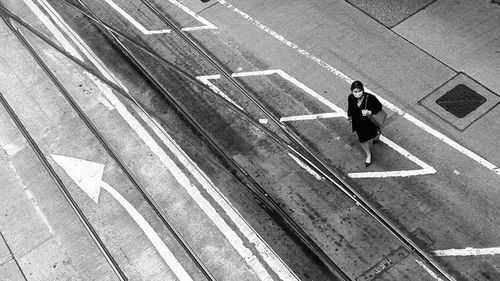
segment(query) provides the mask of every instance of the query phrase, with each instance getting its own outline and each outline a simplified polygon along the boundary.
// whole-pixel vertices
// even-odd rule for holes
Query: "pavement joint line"
[[[367,88],[365,88],[366,92],[373,94],[380,100],[382,104],[391,110],[402,116],[413,124],[447,144],[498,175],[500,175],[500,168],[477,154],[471,151],[419,120],[373,92]],[[300,48],[299,46],[258,21],[251,16],[224,0],[219,0],[219,3],[231,10],[276,39],[282,43],[295,50],[308,59],[314,62],[349,84],[353,82],[353,79],[348,76],[329,64],[305,50]]]

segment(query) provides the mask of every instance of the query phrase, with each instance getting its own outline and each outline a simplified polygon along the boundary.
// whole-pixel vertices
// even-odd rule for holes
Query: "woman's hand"
[[[369,110],[364,110],[363,108],[362,113],[363,116],[368,116],[372,115],[372,112]]]

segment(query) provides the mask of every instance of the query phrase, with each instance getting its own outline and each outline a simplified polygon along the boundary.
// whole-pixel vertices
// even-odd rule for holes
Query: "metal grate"
[[[463,84],[459,84],[451,90],[436,100],[436,103],[442,107],[447,111],[459,118],[463,118],[475,110],[484,103],[486,102],[486,98],[479,94],[475,91]]]

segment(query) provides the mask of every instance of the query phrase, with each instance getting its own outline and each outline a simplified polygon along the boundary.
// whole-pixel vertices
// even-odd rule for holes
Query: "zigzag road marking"
[[[382,104],[407,120],[413,124],[447,144],[498,175],[500,175],[500,168],[475,153],[471,151],[414,117],[366,88],[365,89],[366,91],[371,93],[378,97]],[[219,0],[218,2],[242,17],[249,22],[287,46],[291,48],[318,65],[350,84],[354,81],[354,80],[334,67],[323,61],[297,45],[263,24],[238,8],[224,0]]]
[[[280,69],[274,69],[270,70],[233,73],[231,76],[236,78],[241,77],[271,75],[276,74],[295,85],[333,110],[333,113],[327,113],[295,116],[283,117],[279,119],[281,121],[315,120],[321,118],[339,118],[337,117],[347,118],[346,112],[341,108],[337,106],[282,70]],[[381,136],[380,141],[385,143],[390,147],[414,163],[421,167],[421,169],[413,170],[386,171],[374,172],[347,173],[352,178],[375,178],[398,177],[402,177],[432,174],[436,173],[436,170],[432,167],[419,159],[400,146],[383,136]],[[208,75],[206,76],[198,76],[197,78],[208,86],[215,92],[241,109],[243,109],[238,105],[209,80],[220,79],[220,75]],[[259,123],[267,123],[268,119],[260,119]]]
[[[107,3],[115,10],[132,24],[139,30],[144,34],[149,35],[161,34],[170,33],[172,29],[153,30],[149,30],[146,28],[121,8],[114,2],[111,0],[103,0]],[[185,6],[179,2],[174,0],[170,0],[168,1],[179,8],[187,14],[205,25],[200,26],[190,27],[181,28],[181,31],[190,31],[206,29],[217,29],[217,27]]]

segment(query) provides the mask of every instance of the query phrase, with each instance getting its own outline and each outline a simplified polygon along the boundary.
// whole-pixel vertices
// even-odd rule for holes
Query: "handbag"
[[[377,127],[382,128],[387,117],[387,113],[381,107],[381,110],[375,114],[372,113],[371,115],[367,116]],[[365,111],[367,107],[367,101],[370,94],[368,94],[365,99]]]

